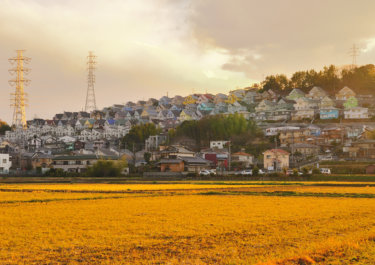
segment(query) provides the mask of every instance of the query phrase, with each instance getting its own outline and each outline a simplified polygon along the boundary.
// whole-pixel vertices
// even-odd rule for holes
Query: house
[[[228,96],[224,94],[220,93],[219,93],[216,95],[215,96],[213,100],[215,104],[224,103],[225,103],[225,102],[228,98]]]
[[[194,95],[190,95],[186,97],[183,102],[184,105],[195,104],[197,103],[198,97],[199,96]]]
[[[339,100],[344,101],[350,98],[351,97],[355,97],[356,95],[356,94],[353,90],[346,86],[340,90],[335,96],[336,100]]]
[[[228,167],[228,163],[229,153],[227,149],[220,149],[214,148],[210,148],[208,149],[204,149],[200,151],[201,156],[206,160],[210,161],[211,165],[222,170],[227,169]]]
[[[335,101],[328,96],[326,96],[321,99],[319,108],[322,109],[327,109],[335,107],[336,105]]]
[[[35,152],[31,157],[31,162],[32,166],[34,169],[39,168],[49,168],[49,167],[52,163],[52,158],[54,157],[50,154],[46,154],[41,152]]]
[[[297,129],[288,130],[290,129],[281,130],[279,134],[279,137],[281,146],[287,146],[291,144],[301,143],[305,143],[307,139],[311,136],[311,133],[309,129],[307,128],[300,128],[302,129]]]
[[[345,132],[343,128],[338,127],[334,126],[336,127],[331,127],[323,128],[321,132],[321,136],[326,144],[341,143],[342,143],[345,135]]]
[[[295,110],[292,115],[292,119],[294,120],[311,119],[309,120],[314,119],[316,112],[317,114],[318,105],[318,101],[316,100],[304,97],[301,97],[296,99],[296,103],[293,105]]]
[[[183,156],[178,157],[183,160],[184,164],[185,171],[192,173],[196,173],[197,174],[202,170],[210,168],[210,161],[203,159],[204,158],[193,156],[195,157],[187,156],[185,157]]]
[[[253,104],[259,100],[260,99],[260,95],[255,91],[248,91],[242,99],[243,102],[247,104]]]
[[[366,174],[375,174],[375,165],[373,164],[366,166]]]
[[[195,156],[195,152],[191,151],[184,147],[180,145],[170,145],[172,146],[162,147],[162,146],[160,147],[161,155],[164,158],[175,158],[180,156],[189,157],[187,156],[193,157]]]
[[[197,102],[198,104],[212,102],[214,98],[214,96],[210,94],[209,94],[205,93],[207,94],[202,94],[198,96]]]
[[[336,107],[332,107],[330,108],[320,109],[320,119],[338,119],[339,117],[339,109],[335,108]]]
[[[217,148],[218,149],[224,149],[229,142],[230,141],[226,141],[223,140],[219,141],[210,141],[210,148],[213,149]]]
[[[292,144],[291,143],[290,148],[294,154],[299,153],[304,156],[317,156],[319,152],[319,146],[311,144],[303,143],[295,143],[297,144]]]
[[[294,88],[288,95],[286,98],[290,100],[294,100],[295,101],[299,98],[305,97],[305,93],[299,89],[298,88]]]
[[[232,160],[230,161],[235,162],[242,164],[245,167],[250,167],[254,162],[254,156],[250,154],[246,153],[242,151],[241,152],[237,152],[232,154],[231,156]]]
[[[354,142],[352,144],[349,153],[349,157],[361,159],[375,159],[375,140],[358,140],[360,141]]]
[[[289,152],[286,151],[281,149],[271,149],[269,150],[268,150],[263,153],[264,159],[264,168],[270,171],[280,171],[286,168],[286,169],[289,168]]]
[[[369,117],[369,115],[368,108],[360,107],[352,107],[352,108],[344,110],[344,118],[347,119],[368,119]]]
[[[230,104],[232,104],[238,101],[240,99],[234,94],[230,94],[227,99],[226,101],[225,99],[225,103]]]
[[[83,155],[77,155],[57,156],[52,159],[52,167],[56,169],[61,169],[65,171],[66,172],[74,172],[81,173],[86,171],[88,167],[96,163],[99,159],[112,160],[116,160],[119,158],[117,157],[106,156],[102,156],[91,154],[87,154]]]
[[[299,128],[301,127],[291,126],[285,126],[283,127],[272,127],[266,128],[265,133],[266,136],[274,136],[278,135],[280,131],[297,130],[301,129]]]
[[[197,174],[202,170],[210,168],[210,161],[204,159],[200,157],[190,156],[185,157],[183,156],[178,156],[180,157],[169,159],[161,159],[159,163],[161,172],[184,172],[195,173]]]
[[[165,143],[167,140],[167,135],[151,135],[153,136],[149,136],[145,141],[145,150],[147,151],[151,151],[158,150],[160,145],[165,144]]]
[[[307,97],[313,99],[320,100],[327,96],[328,96],[326,92],[326,91],[319,87],[315,86],[308,92]]]
[[[0,154],[0,174],[8,174],[10,169],[12,165],[12,161],[11,163],[9,154]]]
[[[173,159],[168,159],[162,159],[159,161],[160,169],[161,172],[183,172],[184,170],[184,163],[182,159],[177,158]]]
[[[190,111],[190,110],[185,109],[183,110],[182,110],[180,114],[179,119],[181,122],[186,121],[193,120],[197,120],[198,118],[198,117],[194,111]]]

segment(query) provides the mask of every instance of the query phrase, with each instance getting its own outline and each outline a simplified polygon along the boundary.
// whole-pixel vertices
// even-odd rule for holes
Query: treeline
[[[199,120],[186,121],[170,132],[170,139],[175,139],[181,137],[189,137],[195,141],[199,149],[205,147],[209,147],[210,141],[223,140],[231,141],[231,147],[234,152],[241,150],[243,148],[247,151],[254,153],[259,153],[269,145],[269,141],[264,137],[263,133],[253,120],[246,120],[241,114],[233,114],[231,115],[219,115],[209,116]]]
[[[345,86],[347,86],[355,90],[359,94],[374,94],[375,90],[375,67],[373,64],[369,64],[358,67],[350,68],[346,67],[342,68],[332,65],[324,67],[321,71],[310,70],[306,71],[297,71],[289,78],[283,74],[267,76],[261,84],[264,91],[271,89],[283,95],[288,94],[293,88],[298,88],[307,93],[312,87],[317,86],[321,87],[326,90],[329,94],[333,95],[340,89]]]

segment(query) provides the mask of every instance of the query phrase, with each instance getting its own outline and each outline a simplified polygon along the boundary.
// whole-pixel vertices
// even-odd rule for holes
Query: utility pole
[[[86,97],[85,112],[89,112],[93,111],[97,109],[96,105],[95,92],[94,88],[95,80],[95,76],[94,71],[96,68],[97,60],[96,62],[97,55],[96,57],[92,51],[90,51],[88,56],[87,57],[87,65],[88,75],[87,80],[88,84]]]
[[[356,65],[356,61],[357,57],[358,56],[360,52],[359,53],[359,48],[355,46],[357,45],[353,44],[352,49],[351,47],[348,53],[349,53],[349,54],[352,58],[352,69],[354,69]]]
[[[231,141],[228,141],[228,150],[229,154],[228,159],[228,171],[231,171]]]
[[[28,63],[31,59],[23,56],[24,50],[17,50],[17,56],[9,59],[9,62],[16,67],[10,69],[8,72],[16,78],[9,80],[9,84],[13,87],[15,87],[15,93],[11,93],[11,106],[14,107],[13,116],[13,127],[18,128],[27,129],[26,116],[25,112],[25,108],[27,104],[25,102],[27,101],[26,97],[26,93],[24,91],[24,87],[28,85],[31,80],[24,78],[24,75],[27,75],[30,69],[23,66]]]

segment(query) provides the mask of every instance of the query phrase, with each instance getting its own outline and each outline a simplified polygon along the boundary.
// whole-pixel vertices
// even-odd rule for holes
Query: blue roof
[[[109,125],[115,125],[115,120],[113,119],[108,119],[107,121]]]

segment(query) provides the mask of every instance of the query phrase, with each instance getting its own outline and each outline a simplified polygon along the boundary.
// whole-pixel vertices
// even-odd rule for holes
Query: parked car
[[[252,175],[252,170],[251,169],[248,169],[241,171],[241,175]]]
[[[202,170],[198,173],[201,175],[202,175],[206,176],[211,174],[212,173],[208,170]]]
[[[320,172],[323,174],[331,174],[331,170],[328,168],[320,168]]]
[[[211,174],[216,175],[216,169],[212,169],[208,170],[210,173]]]

